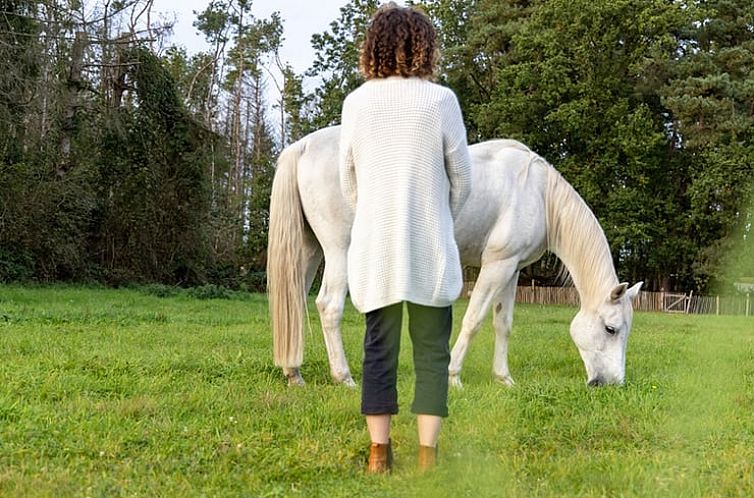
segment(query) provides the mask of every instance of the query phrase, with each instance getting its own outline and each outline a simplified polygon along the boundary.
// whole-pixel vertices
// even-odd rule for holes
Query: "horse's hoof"
[[[350,375],[341,381],[341,384],[350,389],[354,389],[358,386]]]
[[[460,375],[449,375],[448,380],[449,386],[455,389],[462,389],[463,387],[460,377]]]
[[[298,375],[289,376],[288,379],[288,385],[289,387],[296,386],[304,386],[305,382],[303,378],[300,374],[296,374]]]
[[[349,388],[355,388],[356,384],[351,375],[350,372],[343,374],[337,374],[331,373],[332,379],[335,384],[342,385]]]
[[[299,368],[284,368],[284,373],[288,381],[288,386],[304,386],[305,384],[303,377],[301,375]]]
[[[502,376],[498,375],[495,375],[495,380],[496,382],[504,385],[507,387],[513,387],[515,384],[515,382],[510,375],[506,375]]]

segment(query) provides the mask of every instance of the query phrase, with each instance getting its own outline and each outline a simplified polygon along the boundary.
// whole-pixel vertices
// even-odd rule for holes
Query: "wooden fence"
[[[754,316],[754,301],[749,294],[738,296],[697,296],[692,293],[686,294],[679,293],[651,292],[641,291],[634,301],[634,309],[640,311],[701,314],[736,315]],[[516,303],[551,305],[563,305],[578,306],[580,302],[579,295],[574,287],[553,287],[519,286],[516,293]],[[466,282],[463,295],[469,296],[475,282]]]

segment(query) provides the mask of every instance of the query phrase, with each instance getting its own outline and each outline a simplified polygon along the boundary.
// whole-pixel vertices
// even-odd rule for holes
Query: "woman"
[[[462,289],[462,270],[452,224],[468,196],[471,184],[470,162],[460,107],[453,92],[430,81],[436,70],[437,49],[436,33],[430,20],[417,9],[400,7],[393,2],[377,10],[367,31],[360,58],[360,69],[367,81],[344,99],[340,148],[340,185],[355,214],[348,254],[348,277],[351,299],[358,310],[366,314],[363,375],[362,408],[372,442],[367,471],[374,474],[391,470],[390,417],[398,412],[396,383],[403,307],[407,302],[410,335],[413,344],[416,381],[412,412],[417,415],[420,469],[425,470],[435,465],[437,442],[443,417],[447,417],[449,342],[452,323],[451,306]]]

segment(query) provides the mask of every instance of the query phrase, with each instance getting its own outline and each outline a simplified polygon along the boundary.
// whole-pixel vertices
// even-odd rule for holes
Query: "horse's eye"
[[[609,334],[611,335],[615,335],[617,331],[615,327],[610,326],[606,325],[605,327],[605,331]]]

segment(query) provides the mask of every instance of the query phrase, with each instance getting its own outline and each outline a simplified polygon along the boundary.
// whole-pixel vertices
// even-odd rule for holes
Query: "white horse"
[[[633,318],[632,300],[639,293],[641,282],[632,287],[618,282],[607,240],[598,222],[583,200],[552,166],[521,143],[511,140],[494,140],[469,147],[474,166],[472,192],[455,223],[455,235],[463,265],[481,267],[457,340],[453,348],[449,368],[450,385],[461,387],[460,374],[467,348],[491,307],[496,338],[492,371],[496,379],[509,386],[514,383],[508,368],[508,345],[519,270],[539,259],[547,249],[556,254],[566,267],[580,296],[581,306],[569,329],[585,366],[588,385],[619,384],[624,380],[626,346]],[[347,253],[353,216],[340,192],[338,174],[339,127],[331,127],[313,133],[286,148],[278,159],[271,198],[267,275],[276,365],[282,367],[290,385],[304,384],[299,369],[303,361],[303,339],[307,294],[322,259],[326,261],[321,286],[316,300],[334,382],[355,386],[343,349],[340,327],[347,291]]]

